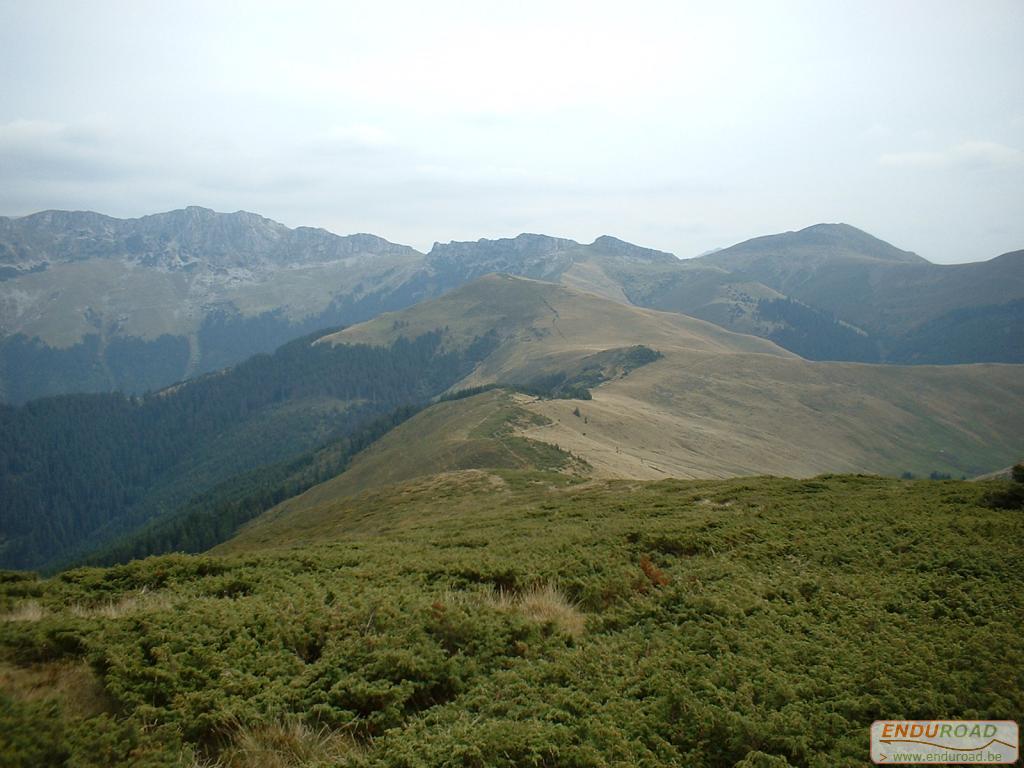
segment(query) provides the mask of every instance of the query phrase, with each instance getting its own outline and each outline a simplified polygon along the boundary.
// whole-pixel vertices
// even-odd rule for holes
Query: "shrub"
[[[69,755],[60,710],[54,702],[17,702],[0,692],[0,752],[5,768],[34,768],[62,765]]]
[[[1024,509],[1024,461],[1013,466],[1010,472],[1011,482],[1004,487],[997,490],[988,491],[983,501],[988,507],[1006,509]]]
[[[643,555],[640,560],[640,567],[644,575],[649,581],[652,586],[659,587],[667,585],[670,581],[669,577],[660,570],[651,560],[647,555]]]

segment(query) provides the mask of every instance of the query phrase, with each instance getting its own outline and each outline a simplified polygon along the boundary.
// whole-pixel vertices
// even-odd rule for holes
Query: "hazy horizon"
[[[754,237],[826,222],[845,222],[939,264],[983,260],[1024,247],[1024,4],[1016,2],[863,4],[641,3],[629,8],[603,3],[523,3],[512,7],[466,3],[356,5],[310,2],[297,5],[109,2],[98,5],[0,0],[0,59],[7,74],[0,109],[0,215],[19,216],[46,209],[80,209],[129,218],[198,204],[221,211],[248,210],[291,226],[317,226],[339,234],[367,232],[426,251],[436,241],[508,237],[532,231],[587,242],[605,234],[687,258]]]

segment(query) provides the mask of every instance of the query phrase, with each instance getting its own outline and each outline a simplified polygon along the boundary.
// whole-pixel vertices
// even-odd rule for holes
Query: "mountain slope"
[[[497,469],[558,471],[566,475],[588,475],[590,470],[585,463],[557,447],[544,442],[526,439],[515,433],[521,429],[545,424],[546,420],[529,409],[530,398],[502,389],[495,389],[473,396],[439,403],[430,407],[398,426],[356,457],[351,466],[341,474],[279,504],[247,525],[222,550],[236,549],[246,542],[259,542],[266,546],[301,540],[316,520],[329,521],[335,514],[338,501],[386,486],[425,477],[464,472],[467,479],[475,478],[474,472]]]
[[[311,345],[309,339],[296,340],[271,355],[260,355],[237,367],[138,399],[116,394],[77,395],[43,399],[18,407],[0,407],[0,568],[53,568],[82,557],[124,535],[193,505],[196,498],[239,476],[249,478],[230,493],[262,488],[257,469],[290,461],[321,445],[343,443],[334,453],[345,453],[347,439],[397,408],[425,403],[471,371],[478,357],[490,349],[486,341],[464,350],[440,350],[441,334],[437,331],[384,347]]]
[[[40,400],[18,408],[0,407],[0,563],[8,567],[55,567],[120,540],[115,552],[157,552],[176,543],[216,542],[247,518],[347,465],[348,471],[288,503],[290,512],[415,476],[469,468],[538,468],[596,477],[713,477],[766,473],[801,476],[830,471],[975,475],[1006,465],[1024,453],[1024,378],[1018,365],[908,367],[806,362],[764,339],[737,334],[694,318],[630,306],[542,281],[491,275],[432,301],[318,339],[293,342],[275,354],[142,398],[89,395]],[[400,407],[421,407],[443,393],[498,384],[510,386],[519,393],[488,392],[432,406],[382,438],[348,464],[352,435],[365,434],[368,424]],[[180,526],[191,519],[204,530],[192,536]],[[124,541],[123,537],[144,529],[144,540]]]
[[[692,318],[640,309],[543,282],[491,275],[433,301],[322,338],[316,346],[387,345],[431,327],[442,327],[444,349],[465,349],[488,337],[494,350],[451,389],[499,383],[529,388],[537,382],[579,382],[583,371],[589,371],[587,399],[563,399],[494,391],[434,405],[395,429],[355,459],[348,471],[282,504],[253,522],[241,535],[272,542],[278,533],[304,530],[346,498],[393,483],[446,471],[493,468],[555,468],[579,476],[601,478],[699,478],[762,474],[810,476],[826,472],[851,472],[973,475],[1005,465],[1024,452],[1024,376],[1019,366],[993,365],[905,367],[805,361],[759,338],[734,334]],[[641,338],[661,355],[629,368],[610,363]],[[553,453],[538,452],[538,443],[547,445]],[[507,442],[519,440],[520,456]]]
[[[670,350],[717,355],[747,353],[792,358],[793,354],[764,339],[731,332],[716,325],[684,315],[639,308],[545,282],[506,275],[490,275],[436,299],[397,313],[388,313],[367,322],[321,338],[316,344],[390,344],[396,339],[419,335],[426,328],[445,328],[445,345],[461,348],[474,339],[493,335],[500,345],[462,385],[472,386],[497,382],[523,384],[535,378],[566,368],[595,353],[642,344],[666,353]]]
[[[753,298],[782,296],[777,292],[756,282],[738,281],[723,269],[677,258],[671,254],[630,244],[610,236],[601,236],[588,245],[569,240],[538,235],[521,235],[515,238],[435,245],[427,259],[436,268],[440,265],[454,272],[474,264],[478,275],[496,272],[556,282],[568,287],[600,295],[620,302],[692,315],[743,332],[755,332],[760,326],[750,315]]]
[[[938,266],[846,224],[819,224],[800,231],[758,238],[687,261],[604,236],[588,245],[539,235],[522,235],[516,238],[436,245],[427,256],[428,263],[448,274],[497,271],[551,281],[634,305],[691,315],[739,332],[763,336],[809,359],[905,363],[1024,362],[1024,352],[1014,340],[1014,302],[1024,300],[1024,257],[1016,253],[973,264]],[[944,341],[959,319],[958,312],[971,314],[972,320],[952,346]]]
[[[594,389],[588,440],[570,434],[580,429],[552,429],[549,441],[567,446],[593,465],[621,465],[627,453],[640,463],[629,471],[651,477],[660,472],[681,476],[763,473],[805,475],[829,471],[913,472],[926,474],[934,470],[969,475],[1008,463],[1024,446],[1024,376],[1019,366],[1001,365],[914,367],[804,361],[763,339],[732,333],[693,318],[632,307],[540,282],[493,276],[411,309],[338,332],[317,342],[387,344],[430,327],[446,327],[444,345],[464,346],[471,340],[494,332],[498,346],[458,387],[502,383],[522,385],[575,365],[603,351],[645,344],[665,357]],[[567,402],[552,402],[536,406],[537,412],[556,423],[580,427]],[[599,444],[592,444],[595,435],[607,428]],[[621,452],[612,458],[606,453],[616,447]]]
[[[888,367],[747,357],[687,359],[668,354],[664,359],[593,391],[593,400],[579,407],[586,421],[572,417],[572,409],[562,402],[539,402],[533,409],[554,425],[525,432],[526,437],[551,441],[587,461],[603,476],[665,477],[699,477],[762,474],[801,476],[838,471],[928,475],[932,471],[968,476],[983,468],[1002,465],[1022,450],[1020,406],[1024,405],[1024,386],[1019,366]]]

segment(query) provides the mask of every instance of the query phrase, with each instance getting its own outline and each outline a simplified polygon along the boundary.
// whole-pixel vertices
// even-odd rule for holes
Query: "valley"
[[[1024,289],[1014,253],[983,264],[941,267],[840,224],[752,240],[687,262],[605,236],[588,245],[542,235],[437,245],[425,255],[374,237],[285,228],[259,216],[190,209],[126,222],[90,214],[46,213],[0,225],[8,266],[0,283],[2,387],[13,404],[0,407],[0,567],[18,569],[0,575],[0,751],[32,766],[47,764],[260,768],[441,765],[454,753],[462,766],[683,764],[751,768],[860,765],[864,724],[930,700],[929,714],[976,709],[1005,718],[1024,711],[1020,697],[995,698],[990,680],[1012,678],[1024,655],[1015,633],[1017,487],[1004,469],[1024,456],[1024,386],[1015,327]],[[974,662],[972,674],[942,686],[924,673],[931,657]],[[894,643],[911,653],[880,685],[863,683]],[[927,618],[943,628],[908,645],[907,630]],[[996,530],[1010,556],[990,557]],[[984,477],[980,483],[897,479]]]

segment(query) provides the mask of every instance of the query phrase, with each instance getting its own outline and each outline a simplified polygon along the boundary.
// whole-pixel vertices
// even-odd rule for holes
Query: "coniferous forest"
[[[252,469],[294,460],[310,450],[354,434],[401,407],[424,403],[466,374],[494,345],[493,337],[483,338],[463,352],[445,352],[441,347],[443,333],[439,330],[412,340],[400,339],[389,347],[311,345],[314,336],[288,343],[272,355],[259,355],[236,367],[140,398],[108,393],[44,398],[19,407],[0,406],[0,496],[6,501],[0,510],[0,528],[5,535],[0,554],[2,567],[46,569],[65,562],[151,520],[188,505],[189,500],[241,473],[234,486],[250,490],[288,477],[292,471]]]

